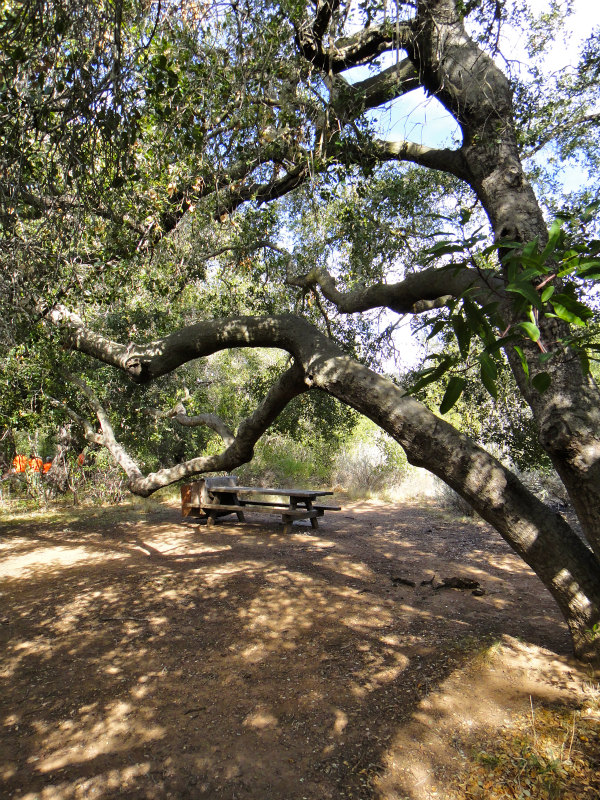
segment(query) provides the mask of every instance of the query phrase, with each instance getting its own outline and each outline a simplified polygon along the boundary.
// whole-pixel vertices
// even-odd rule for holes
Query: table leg
[[[316,516],[310,518],[311,525],[313,529],[318,529],[318,522]],[[306,501],[306,506],[307,510],[312,511],[313,509],[313,505],[312,501],[309,497]]]

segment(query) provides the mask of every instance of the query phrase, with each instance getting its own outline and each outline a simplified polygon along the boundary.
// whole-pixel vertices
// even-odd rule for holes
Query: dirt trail
[[[590,678],[569,659],[569,637],[552,600],[529,570],[485,523],[455,521],[434,506],[389,506],[365,501],[345,505],[343,512],[328,515],[317,531],[298,523],[286,537],[269,517],[248,523],[224,520],[214,528],[182,524],[176,507],[83,510],[64,520],[40,517],[0,524],[0,618],[2,694],[0,700],[0,797],[24,800],[70,800],[74,798],[226,798],[230,800],[335,800],[363,798],[426,800],[445,797],[443,788],[469,761],[458,739],[491,732],[534,702],[577,702]],[[443,579],[456,576],[477,581],[486,593],[437,587]]]

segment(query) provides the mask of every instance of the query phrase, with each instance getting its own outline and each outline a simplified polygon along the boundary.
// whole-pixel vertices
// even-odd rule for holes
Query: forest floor
[[[0,525],[0,797],[33,800],[108,798],[267,800],[489,800],[515,798],[598,800],[600,796],[600,678],[570,659],[568,633],[550,596],[529,570],[485,522],[452,517],[434,504],[392,506],[368,501],[343,503],[343,511],[326,515],[317,531],[300,522],[284,537],[281,525],[258,515],[246,523],[224,520],[214,527],[182,523],[177,506],[90,508],[7,517]],[[476,581],[482,590],[439,588],[443,580],[455,577]]]

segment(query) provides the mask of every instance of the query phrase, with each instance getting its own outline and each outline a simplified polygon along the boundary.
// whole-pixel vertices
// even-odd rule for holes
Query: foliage
[[[468,769],[453,780],[448,788],[448,797],[452,800],[499,800],[508,796],[524,800],[531,798],[542,800],[574,800],[579,797],[592,796],[600,790],[596,766],[598,747],[597,727],[599,710],[598,693],[592,689],[584,706],[575,708],[543,704],[536,707],[532,704],[530,713],[517,716],[490,740],[485,734],[466,740],[462,737],[456,737],[455,746],[468,753]]]
[[[408,465],[405,454],[399,446],[373,423],[365,418],[362,418],[350,437],[348,437],[335,457],[331,478],[332,484],[341,488],[351,496],[368,496],[372,494],[385,495],[390,489],[398,487],[406,476]]]
[[[547,244],[542,248],[536,240],[530,243],[502,242],[503,262],[509,280],[505,289],[511,296],[511,319],[503,318],[500,301],[481,301],[475,291],[467,292],[461,299],[448,302],[446,312],[424,323],[431,328],[427,338],[445,334],[447,341],[452,334],[456,348],[429,357],[438,362],[414,376],[412,391],[415,392],[451,373],[439,406],[444,415],[455,405],[468,384],[467,375],[476,369],[482,384],[493,399],[498,400],[499,372],[506,373],[502,350],[508,346],[517,355],[526,378],[540,394],[550,387],[551,375],[543,367],[557,356],[557,349],[542,341],[538,321],[539,314],[577,326],[551,344],[571,349],[580,359],[586,371],[590,371],[590,358],[596,359],[599,352],[600,310],[593,286],[600,277],[600,241],[582,236],[600,206],[600,202],[586,207],[580,219],[569,219],[580,227],[576,237],[568,237],[559,219],[550,227]],[[471,263],[487,264],[496,254],[496,246],[476,249],[481,237],[477,233],[465,241],[440,240],[427,251],[433,257],[453,255],[446,269],[455,271]],[[523,351],[524,338],[538,345],[540,368],[531,376],[528,361]]]

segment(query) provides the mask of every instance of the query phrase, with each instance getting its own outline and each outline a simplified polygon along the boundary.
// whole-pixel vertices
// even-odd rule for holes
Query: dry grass
[[[525,800],[530,797],[539,800],[589,800],[600,797],[600,688],[590,683],[583,703],[575,705],[537,705],[530,697],[530,710],[517,715],[510,722],[495,730],[493,737],[478,738],[477,742],[458,740],[455,745],[461,748],[468,758],[468,767],[453,781],[446,794],[447,800]]]

